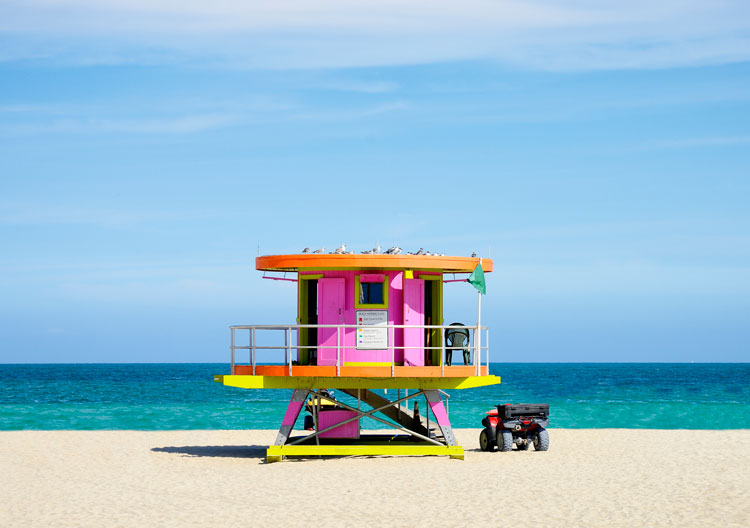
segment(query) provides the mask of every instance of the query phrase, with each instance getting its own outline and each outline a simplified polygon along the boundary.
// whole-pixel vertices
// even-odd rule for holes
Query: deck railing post
[[[490,354],[489,349],[490,351],[489,342],[489,329],[487,329],[485,336],[485,341],[484,341],[486,349],[486,356],[487,374],[489,375],[490,358]]]
[[[340,342],[341,342],[340,337],[340,333],[341,327],[337,325],[336,330],[336,351],[337,355],[336,360],[336,373],[337,377],[340,376],[340,357],[341,353]]]
[[[396,330],[391,325],[387,325],[391,328],[388,329],[388,337],[391,350],[391,377],[394,378],[396,377]],[[406,354],[406,344],[404,344],[403,353]],[[404,358],[404,365],[406,365],[406,358]]]
[[[251,357],[252,369],[253,376],[257,375],[256,374],[256,368],[255,345],[255,328],[250,328],[250,353]]]
[[[287,344],[288,368],[289,376],[292,376],[292,351],[291,347],[292,341],[292,330],[290,325],[285,332],[285,340]]]
[[[442,336],[441,335],[441,340],[440,347],[441,345],[440,355],[441,377],[445,376],[444,375],[445,355],[445,342],[442,338]]]
[[[235,329],[232,327],[230,327],[231,333],[231,343],[230,347],[231,351],[231,361],[230,374],[235,375]]]

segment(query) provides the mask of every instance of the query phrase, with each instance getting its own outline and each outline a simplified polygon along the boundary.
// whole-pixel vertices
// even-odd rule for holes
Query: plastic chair
[[[451,366],[452,362],[452,356],[454,351],[460,349],[463,353],[464,365],[468,365],[471,357],[471,353],[469,349],[470,335],[469,330],[461,323],[452,323],[448,326],[457,327],[462,327],[464,328],[446,329],[445,333],[446,347],[453,347],[446,350],[446,358],[445,356],[446,365]]]

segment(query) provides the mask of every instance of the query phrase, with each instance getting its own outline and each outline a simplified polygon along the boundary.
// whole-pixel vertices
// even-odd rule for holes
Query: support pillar
[[[274,445],[280,446],[286,443],[307,397],[309,391],[301,389],[294,389],[289,405],[282,421],[282,423]]]
[[[425,396],[440,428],[446,443],[449,446],[457,446],[457,443],[449,421],[448,415],[442,401],[441,396],[438,390],[424,390]]]

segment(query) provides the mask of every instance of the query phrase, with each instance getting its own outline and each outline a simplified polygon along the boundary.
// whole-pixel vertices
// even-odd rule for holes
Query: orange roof
[[[256,257],[256,269],[264,271],[295,271],[309,269],[414,269],[440,271],[449,273],[454,272],[472,272],[480,261],[479,257],[404,255],[374,254],[297,254],[293,255],[271,255]],[[484,272],[489,272],[493,271],[493,260],[485,258],[481,259]]]

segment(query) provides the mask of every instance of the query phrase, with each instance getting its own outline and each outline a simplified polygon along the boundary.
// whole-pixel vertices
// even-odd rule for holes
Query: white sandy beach
[[[483,453],[477,447],[478,430],[457,430],[457,437],[466,450],[465,461],[441,457],[341,458],[293,460],[264,464],[265,446],[275,438],[275,431],[25,431],[0,433],[0,525],[6,527],[57,526],[435,526],[493,526],[519,523],[546,526],[750,526],[750,431],[582,430],[552,429],[550,452]]]

